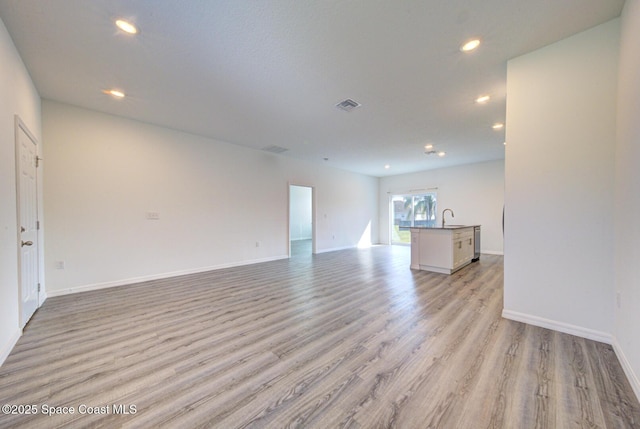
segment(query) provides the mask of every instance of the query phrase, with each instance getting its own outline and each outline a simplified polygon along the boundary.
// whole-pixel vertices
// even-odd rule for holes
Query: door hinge
[[[38,156],[36,156],[35,159],[35,164],[36,168],[39,167],[40,161],[44,160]]]
[[[39,220],[37,221],[36,222],[36,229],[39,230],[40,230],[40,224]]]
[[[41,290],[41,285],[39,282],[37,286],[37,291],[40,292]]]

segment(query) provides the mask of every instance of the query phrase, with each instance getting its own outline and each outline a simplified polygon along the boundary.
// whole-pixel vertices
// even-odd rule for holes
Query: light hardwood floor
[[[342,251],[228,269],[49,299],[38,311],[0,371],[0,404],[26,404],[75,407],[75,414],[22,416],[0,414],[0,427],[93,427],[342,428],[640,428],[640,407],[610,346],[501,318],[503,275],[502,256],[488,256],[451,276],[409,270],[409,247],[381,246],[370,249]],[[79,414],[81,405],[109,407],[107,415]],[[135,413],[117,415],[115,405],[135,406]]]

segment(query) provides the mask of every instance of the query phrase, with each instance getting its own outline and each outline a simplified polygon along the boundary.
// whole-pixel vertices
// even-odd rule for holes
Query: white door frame
[[[291,186],[305,187],[311,189],[312,197],[311,196],[312,209],[312,254],[317,254],[316,235],[316,190],[314,186],[306,184],[300,184],[292,182],[289,182],[287,188],[287,241],[288,257],[291,258],[291,190]]]
[[[39,147],[37,139],[18,115],[15,115],[15,127],[16,185],[17,229],[18,279],[18,296],[19,318],[20,327],[23,328],[37,309],[42,304],[41,281],[42,253],[40,248],[41,238],[41,234],[39,214],[39,200],[40,190],[38,170],[39,156]],[[33,274],[37,285],[35,309],[31,313],[29,309],[24,309],[23,290],[23,268],[24,264],[22,251],[24,238],[22,228],[22,200],[23,196],[21,191],[22,171],[21,163],[20,136],[21,130],[35,146],[35,157],[32,161],[35,165],[35,194],[31,197],[36,201],[32,201],[35,206],[35,233],[29,241],[34,242],[30,247],[36,255],[36,261]],[[29,310],[29,314],[25,313]]]

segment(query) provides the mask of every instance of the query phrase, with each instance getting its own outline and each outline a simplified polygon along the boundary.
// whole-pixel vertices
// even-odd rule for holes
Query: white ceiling
[[[504,157],[504,130],[494,131],[490,125],[506,120],[506,61],[619,16],[625,0],[205,0],[0,0],[0,13],[42,97],[193,133],[260,150],[273,144],[289,150],[281,155],[321,162],[331,166],[373,176],[392,175]],[[140,33],[134,37],[115,29],[114,20],[123,16],[138,25]],[[477,36],[484,42],[477,51],[467,55],[458,50],[462,42]],[[363,105],[348,114],[334,105],[348,97]],[[423,154],[427,142],[448,153],[444,159]],[[119,101],[101,92],[112,87],[124,90],[128,97]],[[493,100],[486,105],[475,105],[474,98],[487,92]]]

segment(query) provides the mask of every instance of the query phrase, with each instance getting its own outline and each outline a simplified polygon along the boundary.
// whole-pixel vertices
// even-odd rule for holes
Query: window
[[[436,226],[436,193],[425,193],[427,194],[405,195],[393,195],[391,199],[391,217],[392,221],[391,228],[391,244],[410,244],[411,241],[409,228],[414,227]]]

